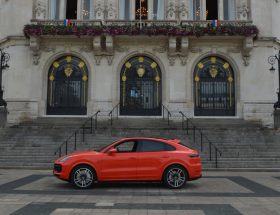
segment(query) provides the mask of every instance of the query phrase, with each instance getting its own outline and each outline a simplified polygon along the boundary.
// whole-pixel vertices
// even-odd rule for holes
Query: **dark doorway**
[[[195,69],[194,78],[194,89],[195,111],[195,116],[235,116],[235,92],[234,75],[233,70],[229,63],[222,59],[218,57],[213,56],[204,59],[198,63]]]
[[[136,0],[135,9],[135,19],[138,20],[140,19],[140,16],[142,20],[144,20],[148,19],[148,0]]]
[[[66,19],[77,19],[77,0],[67,0],[66,11]]]
[[[154,116],[161,116],[161,72],[159,67],[156,62],[149,58],[140,56],[139,57],[135,57],[126,62],[122,69],[121,75],[120,100],[120,114],[123,115]]]
[[[49,71],[48,80],[48,98],[47,115],[86,115],[87,111],[87,93],[88,71],[86,66],[84,62],[80,59],[76,57],[72,56],[66,56],[61,58],[54,62]]]
[[[218,0],[206,0],[206,19],[209,20],[217,20],[218,18]]]

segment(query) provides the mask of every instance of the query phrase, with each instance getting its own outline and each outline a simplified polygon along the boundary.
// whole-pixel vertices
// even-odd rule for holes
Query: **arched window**
[[[87,90],[88,74],[88,70],[84,62],[80,59],[76,57],[72,56],[65,56],[56,60],[52,65],[49,70],[48,77],[48,89],[47,114],[52,115],[85,115],[87,112]]]
[[[120,76],[120,115],[133,115],[154,116],[161,115],[161,103],[162,105],[161,96],[161,71],[158,65],[155,61],[150,58],[143,56],[138,56],[130,59],[123,65]]]
[[[230,64],[223,59],[215,56],[211,56],[203,59],[196,65],[194,73],[194,97],[195,109],[194,111],[196,116],[235,116],[235,84],[234,73],[232,68]]]

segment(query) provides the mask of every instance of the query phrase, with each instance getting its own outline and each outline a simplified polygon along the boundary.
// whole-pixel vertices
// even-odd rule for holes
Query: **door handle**
[[[160,158],[169,158],[169,156],[163,156]]]
[[[129,157],[129,159],[133,160],[137,159],[134,157]]]

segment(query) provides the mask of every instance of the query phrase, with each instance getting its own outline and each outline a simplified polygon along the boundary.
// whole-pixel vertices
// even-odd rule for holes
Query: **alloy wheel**
[[[185,172],[182,168],[178,167],[174,167],[170,169],[169,169],[166,175],[166,181],[169,187],[174,188],[179,188],[183,186],[186,182],[186,176]]]
[[[86,167],[82,167],[77,169],[76,169],[73,174],[73,181],[76,186],[80,188],[84,188],[85,189],[91,186],[94,180],[94,174],[92,170]]]

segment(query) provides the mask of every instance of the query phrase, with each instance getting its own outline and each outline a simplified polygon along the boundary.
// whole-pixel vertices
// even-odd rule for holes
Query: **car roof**
[[[180,143],[180,140],[178,139],[166,139],[162,138],[148,137],[129,137],[127,138],[123,138],[120,140],[153,140],[160,141],[169,142],[176,143]]]

